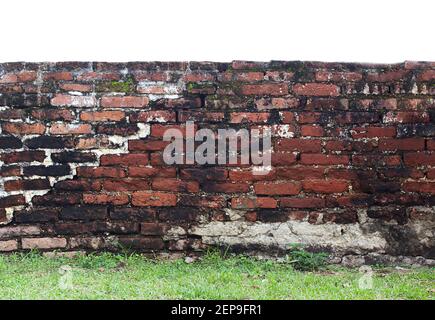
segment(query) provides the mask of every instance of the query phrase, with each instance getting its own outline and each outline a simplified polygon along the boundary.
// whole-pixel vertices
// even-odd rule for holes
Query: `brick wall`
[[[272,62],[266,63],[235,61],[231,63],[196,62],[66,63],[0,63],[0,252],[32,249],[77,251],[133,249],[140,251],[199,251],[209,246],[230,246],[233,250],[271,252],[284,250],[292,243],[303,243],[313,250],[329,251],[340,260],[355,256],[368,260],[395,257],[427,260],[434,257],[435,196],[435,62],[410,62],[388,65],[300,62]],[[273,135],[272,169],[268,175],[256,176],[248,165],[210,166],[185,165],[167,166],[162,160],[162,151],[168,143],[162,140],[164,130],[171,127],[182,128],[187,120],[193,120],[198,128],[271,128]]]

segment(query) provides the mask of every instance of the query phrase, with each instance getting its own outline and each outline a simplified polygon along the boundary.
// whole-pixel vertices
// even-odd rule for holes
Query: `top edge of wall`
[[[13,62],[0,62],[0,69],[9,69],[7,70],[22,69],[32,70],[41,69],[86,69],[98,71],[103,70],[128,68],[148,70],[224,70],[230,69],[239,70],[272,69],[289,69],[305,67],[312,68],[322,68],[350,70],[357,69],[383,68],[390,69],[400,68],[411,69],[435,69],[435,61],[407,61],[396,63],[378,63],[356,62],[333,62],[290,60],[288,61],[281,60],[261,61],[235,60],[231,62],[199,61],[139,61],[117,62],[93,61],[68,61],[46,62],[27,62],[23,61]]]

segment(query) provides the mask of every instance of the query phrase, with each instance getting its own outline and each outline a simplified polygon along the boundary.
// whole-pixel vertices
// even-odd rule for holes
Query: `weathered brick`
[[[25,249],[50,249],[65,248],[67,244],[67,242],[65,238],[50,238],[46,237],[44,238],[23,238],[22,241],[22,248]]]
[[[270,113],[258,113],[238,112],[232,112],[230,115],[230,123],[267,123],[270,117]]]
[[[384,151],[393,151],[397,150],[408,151],[415,151],[424,150],[425,148],[425,142],[424,138],[409,138],[407,139],[381,139],[380,138],[378,148],[379,146],[379,150]]]
[[[295,138],[291,139],[277,139],[275,150],[278,151],[297,151],[307,153],[319,153],[322,151],[321,140],[298,139]]]
[[[94,162],[98,159],[97,158],[95,154],[96,153],[90,152],[65,151],[67,152],[52,153],[50,158],[54,161],[52,162],[61,163],[77,163]]]
[[[8,191],[29,190],[45,190],[50,188],[50,184],[48,179],[32,179],[30,180],[11,180],[5,181],[4,186],[5,190]]]
[[[149,162],[149,158],[148,154],[126,154],[124,155],[105,155],[101,156],[100,160],[100,164],[103,166],[117,165],[128,166],[144,166],[148,164]]]
[[[37,136],[39,137],[30,138],[25,140],[24,143],[28,148],[33,149],[43,148],[46,149],[57,149],[70,148],[74,146],[74,141],[71,139],[62,137],[48,136]]]
[[[338,96],[340,93],[339,87],[335,85],[329,84],[309,83],[305,83],[307,84],[299,84],[293,85],[292,90],[295,94],[305,96]]]
[[[102,184],[104,190],[109,191],[113,191],[117,192],[124,191],[134,191],[149,190],[150,188],[149,181],[146,179],[124,179],[126,178],[119,180],[105,179]]]
[[[15,122],[10,122],[8,123],[3,123],[2,125],[2,129],[5,133],[21,135],[34,134],[42,134],[44,133],[46,128],[43,124],[39,123],[32,123],[34,124]]]
[[[63,209],[60,212],[60,218],[64,220],[101,220],[107,218],[107,207],[103,206],[69,206],[61,208]]]
[[[9,195],[11,196],[1,197],[0,200],[0,208],[12,207],[13,206],[21,205],[25,203],[25,199],[23,195]]]
[[[14,251],[18,249],[18,244],[17,240],[8,240],[4,241],[0,241],[0,252],[7,252]]]
[[[31,176],[35,175],[40,176],[64,176],[69,174],[70,172],[70,167],[66,165],[46,166],[41,166],[32,166],[24,167],[23,170],[23,174],[26,176]]]
[[[58,94],[53,98],[51,100],[51,104],[54,106],[62,106],[83,107],[95,107],[97,103],[96,97],[92,96],[82,96],[72,95]]]
[[[293,197],[295,198],[281,198],[280,201],[280,207],[301,208],[321,208],[325,207],[326,204],[325,199],[316,197],[309,197],[299,198]]]
[[[151,186],[153,190],[164,191],[190,192],[198,192],[199,190],[199,183],[196,181],[189,181],[170,178],[153,178]]]
[[[159,192],[151,191],[153,192],[134,192],[132,195],[132,205],[137,206],[175,206],[177,202],[177,197],[175,194]]]
[[[137,113],[130,115],[130,121],[133,122],[175,122],[176,120],[176,113],[172,111],[160,110],[154,110],[152,111],[145,111]]]
[[[339,193],[348,191],[349,185],[350,184],[346,181],[340,180],[334,180],[330,179],[332,180],[306,180],[302,181],[302,188],[303,190],[308,192],[327,193]]]
[[[0,154],[0,159],[6,163],[8,164],[12,163],[27,162],[32,162],[34,161],[41,162],[44,160],[45,156],[45,152],[43,151],[21,151],[19,152],[15,152]]]
[[[104,121],[120,121],[125,119],[125,113],[121,111],[90,111],[88,112],[84,112],[80,113],[80,119],[83,121],[97,122]]]
[[[250,84],[242,85],[241,88],[241,94],[246,95],[266,95],[277,96],[284,95],[288,94],[288,85],[284,83],[278,83],[274,84]]]
[[[331,165],[348,164],[349,162],[349,157],[345,155],[335,155],[315,154],[302,154],[301,157],[301,163],[307,165]]]
[[[87,194],[83,194],[83,202],[87,204],[94,204],[98,205],[101,204],[124,205],[128,203],[129,203],[129,198],[127,194],[91,194],[85,193]]]
[[[29,236],[33,236],[41,234],[41,230],[39,226],[5,226],[0,228],[0,239],[4,239],[16,237]]]
[[[231,204],[232,208],[237,209],[244,209],[265,208],[276,208],[277,206],[277,202],[275,199],[271,198],[264,197],[252,198],[244,197],[242,198],[232,198],[231,200]]]
[[[17,138],[12,136],[0,136],[0,149],[18,149],[22,147],[22,143],[20,139]]]
[[[121,169],[122,168],[106,167],[78,167],[77,170],[77,175],[83,177],[104,178],[122,178],[126,176],[125,170]]]
[[[101,106],[104,108],[143,108],[147,106],[149,102],[149,101],[148,97],[130,96],[125,96],[119,97],[113,96],[115,97],[103,97],[101,100]]]
[[[267,195],[295,195],[299,193],[301,189],[301,186],[299,182],[258,182],[254,184],[254,189],[256,194]]]
[[[50,134],[59,135],[64,135],[71,134],[75,135],[84,134],[91,134],[92,132],[92,127],[88,124],[75,124],[55,123],[57,124],[52,124],[50,128]]]

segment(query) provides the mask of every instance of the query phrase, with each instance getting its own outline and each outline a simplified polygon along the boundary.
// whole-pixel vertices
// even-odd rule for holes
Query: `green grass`
[[[314,272],[303,272],[294,270],[293,264],[268,261],[261,261],[241,256],[233,256],[223,259],[217,254],[208,254],[199,261],[192,263],[185,263],[182,259],[170,261],[154,260],[147,259],[140,255],[120,255],[108,254],[80,256],[73,258],[58,257],[54,258],[44,257],[36,253],[24,254],[0,255],[0,299],[7,299],[434,299],[435,287],[435,269],[426,268],[406,269],[382,268],[373,268],[373,289],[360,289],[358,284],[361,274],[356,270],[330,266]],[[59,285],[61,279],[67,279],[60,269],[69,266],[72,281],[65,286]]]

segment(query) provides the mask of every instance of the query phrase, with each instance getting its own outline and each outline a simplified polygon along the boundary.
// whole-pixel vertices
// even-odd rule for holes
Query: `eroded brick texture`
[[[183,62],[85,63],[81,62],[0,64],[0,187],[0,251],[26,250],[35,248],[43,250],[118,250],[125,247],[140,251],[200,251],[210,245],[229,246],[242,250],[283,250],[292,242],[304,243],[313,249],[331,251],[337,257],[359,255],[367,257],[400,256],[434,258],[435,154],[435,62],[408,62],[392,65],[351,64],[306,62],[257,62],[235,61],[231,63]],[[166,166],[161,158],[166,144],[161,138],[167,128],[183,128],[187,120],[195,121],[196,128],[271,128],[273,133],[272,171],[264,176],[254,175],[249,165],[207,166],[188,165]]]

